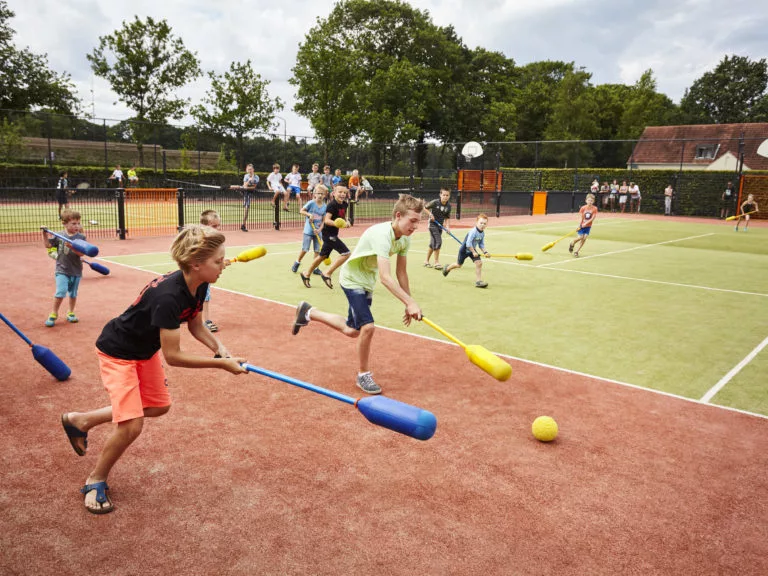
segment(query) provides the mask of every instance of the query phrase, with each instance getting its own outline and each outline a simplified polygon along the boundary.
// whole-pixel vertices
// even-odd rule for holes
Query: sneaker
[[[331,277],[321,273],[321,277],[323,281],[329,289],[333,289],[333,286]]]
[[[434,267],[429,262],[425,262],[423,265],[425,267],[430,268]]]
[[[476,281],[475,286],[479,288],[486,288],[488,285],[488,283],[484,281],[480,280],[482,281]]]
[[[292,266],[291,269],[292,272],[295,273],[298,271],[300,264],[298,261],[295,261]]]
[[[446,278],[449,272],[449,268],[447,267],[445,267],[442,271],[442,275]]]
[[[240,230],[244,232],[248,232],[248,231],[245,225],[241,225]]]
[[[56,247],[52,247],[48,249],[48,256],[55,260],[56,260],[58,256],[58,252]]]
[[[322,275],[322,273],[319,268],[315,268],[312,273],[312,274],[317,275]]]
[[[304,275],[304,273],[300,273],[300,276],[305,287],[307,288],[311,288],[310,279],[309,277]]]
[[[302,327],[306,326],[309,322],[306,317],[308,312],[312,307],[308,302],[302,301],[297,307],[295,320],[293,324],[292,330],[292,334],[296,335]]]
[[[77,323],[79,320],[76,315],[72,312],[68,312],[66,318],[68,322],[73,323]]]
[[[578,258],[579,257],[579,253],[578,251],[574,253],[573,256]]]
[[[573,253],[574,247],[573,243],[570,243],[569,246],[569,252],[572,253]]]
[[[369,394],[380,394],[382,391],[380,387],[376,384],[370,372],[365,373],[357,376],[356,383],[359,388],[365,392]]]
[[[53,313],[51,313],[48,318],[45,322],[45,326],[49,327],[53,327],[57,318],[57,314]]]
[[[206,320],[204,323],[208,330],[213,333],[218,331],[219,330],[217,325],[211,320]]]
[[[738,226],[733,229],[737,232],[739,231]]]

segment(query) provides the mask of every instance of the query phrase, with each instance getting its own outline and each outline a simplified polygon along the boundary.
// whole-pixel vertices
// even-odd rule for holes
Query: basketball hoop
[[[469,163],[474,158],[482,156],[483,152],[482,146],[478,142],[472,141],[468,141],[463,147],[461,153]]]

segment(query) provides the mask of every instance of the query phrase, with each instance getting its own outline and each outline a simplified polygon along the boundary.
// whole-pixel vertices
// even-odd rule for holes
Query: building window
[[[707,145],[697,145],[696,150],[696,154],[695,159],[713,159],[715,154],[715,144],[709,144]]]

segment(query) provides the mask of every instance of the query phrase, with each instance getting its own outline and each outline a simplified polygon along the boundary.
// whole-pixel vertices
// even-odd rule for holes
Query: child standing
[[[350,258],[350,250],[339,237],[339,229],[334,222],[338,218],[346,219],[349,204],[346,200],[348,193],[347,187],[337,186],[333,192],[333,198],[328,204],[323,218],[322,237],[323,244],[320,253],[316,255],[306,274],[299,273],[306,288],[310,288],[310,276],[325,258],[329,257],[334,249],[341,255],[329,267],[326,274],[320,273],[322,279],[328,288],[333,288],[331,276],[336,269]]]
[[[87,448],[87,433],[94,427],[111,421],[117,424],[81,490],[84,495],[84,507],[93,514],[105,514],[113,511],[114,507],[108,495],[107,478],[112,468],[130,445],[140,435],[145,418],[158,417],[168,412],[171,406],[160,350],[168,365],[189,368],[218,368],[237,375],[246,371],[241,365],[244,359],[231,357],[225,346],[203,326],[200,313],[209,283],[215,283],[225,266],[224,236],[214,229],[198,225],[191,225],[181,231],[171,246],[171,254],[181,269],[152,280],[124,313],[108,322],[96,342],[102,382],[110,397],[112,405],[87,412],[71,412],[62,414],[61,421],[71,445],[78,455],[84,455]],[[200,356],[180,349],[180,325],[186,322],[191,335],[219,357]]]
[[[285,196],[286,201],[284,210],[288,210],[290,195],[295,193],[297,202],[300,203],[301,199],[301,187],[302,175],[298,172],[299,168],[299,164],[293,164],[291,173],[286,175],[285,180],[288,186]]]
[[[210,319],[210,302],[211,296],[210,285],[209,285],[205,296],[202,310],[204,325],[208,328],[210,332],[217,332],[219,329],[217,325]],[[202,212],[200,216],[200,225],[208,226],[216,230],[219,230],[221,222],[218,213],[214,210],[210,209]],[[227,265],[230,263],[227,259]]]
[[[369,360],[372,338],[375,328],[371,307],[374,288],[379,275],[382,284],[405,305],[404,323],[407,327],[413,319],[420,320],[422,315],[420,307],[411,296],[407,271],[407,253],[410,246],[410,236],[418,227],[424,202],[409,195],[401,195],[393,210],[393,220],[371,226],[362,234],[351,259],[341,268],[340,283],[349,303],[348,318],[313,308],[308,302],[302,302],[298,305],[292,331],[294,335],[311,321],[318,321],[350,337],[358,339],[357,347],[359,367],[355,385],[368,394],[381,394],[381,388],[376,384],[370,371]],[[397,255],[394,277],[390,261],[391,255]]]
[[[247,220],[252,197],[255,192],[259,182],[259,176],[255,174],[254,165],[249,163],[246,168],[246,172],[243,178],[243,182],[241,191],[243,195],[243,199],[244,215],[241,227],[241,231],[246,232],[248,231],[246,225]],[[206,224],[202,220],[200,224]]]
[[[49,250],[55,247],[57,251],[55,274],[55,282],[56,288],[52,311],[45,322],[45,326],[50,327],[54,326],[63,299],[69,294],[69,309],[66,317],[68,322],[75,323],[79,321],[74,312],[77,300],[78,289],[82,274],[83,265],[81,258],[82,254],[74,250],[70,243],[49,235],[46,231],[42,231],[45,247]],[[66,209],[61,214],[61,219],[65,229],[62,233],[71,240],[85,240],[86,236],[81,231],[81,216],[79,212]]]
[[[482,260],[480,254],[481,250],[486,257],[490,256],[485,248],[484,237],[488,219],[487,215],[482,213],[477,216],[475,227],[466,235],[462,244],[459,250],[457,262],[451,264],[443,269],[443,277],[447,276],[450,271],[457,268],[461,268],[464,262],[468,257],[474,262],[476,279],[475,286],[479,288],[486,288],[489,284],[482,280],[481,274],[482,268]]]
[[[674,190],[671,183],[664,189],[665,214],[667,216],[671,215],[672,202],[674,193]]]
[[[424,207],[429,215],[429,225],[430,241],[424,266],[431,267],[430,258],[434,252],[434,268],[438,270],[442,269],[442,265],[439,262],[439,256],[442,243],[442,228],[451,231],[448,222],[451,211],[451,206],[449,202],[450,196],[450,190],[441,187],[439,199],[434,199]]]
[[[285,205],[284,210],[288,210],[288,200],[289,196],[282,184],[283,179],[280,170],[280,165],[276,163],[272,166],[273,171],[267,178],[267,187],[273,194],[272,205],[275,206],[281,193],[285,196]]]
[[[313,199],[306,203],[299,212],[306,218],[303,232],[302,247],[297,259],[292,266],[291,271],[295,274],[299,269],[300,263],[303,258],[310,249],[310,246],[314,248],[315,257],[319,256],[320,250],[318,235],[322,227],[324,218],[327,208],[325,204],[325,195],[327,191],[326,187],[321,184],[317,184],[314,188],[313,195]],[[320,275],[321,273],[319,269],[315,268],[313,273]]]
[[[592,194],[588,194],[586,198],[586,204],[579,209],[579,228],[577,232],[578,238],[569,244],[569,252],[573,253],[574,257],[578,257],[580,249],[582,248],[591,230],[591,227],[598,213],[598,209],[594,204],[595,198]],[[575,243],[580,243],[578,249],[574,252]]]
[[[56,198],[58,205],[58,215],[60,220],[61,218],[62,209],[67,207],[70,193],[68,183],[68,175],[67,171],[62,171],[58,180],[56,190]]]
[[[758,203],[754,199],[753,194],[748,194],[747,199],[742,203],[740,207],[740,211],[743,216],[745,220],[744,232],[748,231],[750,216],[747,212],[759,212]],[[739,228],[740,218],[736,222],[735,231],[738,232]]]

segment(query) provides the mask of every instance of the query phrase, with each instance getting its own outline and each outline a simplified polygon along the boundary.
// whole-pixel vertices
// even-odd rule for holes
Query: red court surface
[[[152,275],[114,264],[109,278],[85,271],[78,306],[81,323],[43,327],[53,289],[52,264],[40,247],[19,246],[0,249],[7,273],[0,278],[4,312],[35,342],[46,345],[68,363],[74,374],[68,382],[57,382],[34,361],[24,342],[2,325],[0,337],[5,366],[0,401],[2,480],[0,497],[0,574],[188,574],[567,575],[604,574],[683,575],[768,574],[768,420],[515,361],[511,380],[501,384],[479,371],[456,346],[379,329],[374,340],[374,373],[388,396],[432,411],[439,420],[434,438],[423,443],[372,425],[348,405],[253,374],[234,376],[220,371],[167,368],[174,406],[166,416],[146,421],[144,431],[114,469],[109,480],[115,512],[99,517],[85,512],[79,490],[111,430],[108,424],[90,432],[88,454],[81,458],[72,451],[58,420],[62,412],[104,406],[108,398],[100,383],[94,343],[105,322],[125,309]],[[294,337],[289,332],[295,309],[223,291],[213,291],[213,303],[222,341],[254,364],[354,396],[354,342],[313,324]],[[102,255],[166,250],[170,238],[101,243]],[[556,418],[561,436],[552,444],[540,444],[529,434],[532,420],[543,413]],[[296,234],[228,234],[230,245],[290,241]],[[186,332],[182,346],[207,354]]]

